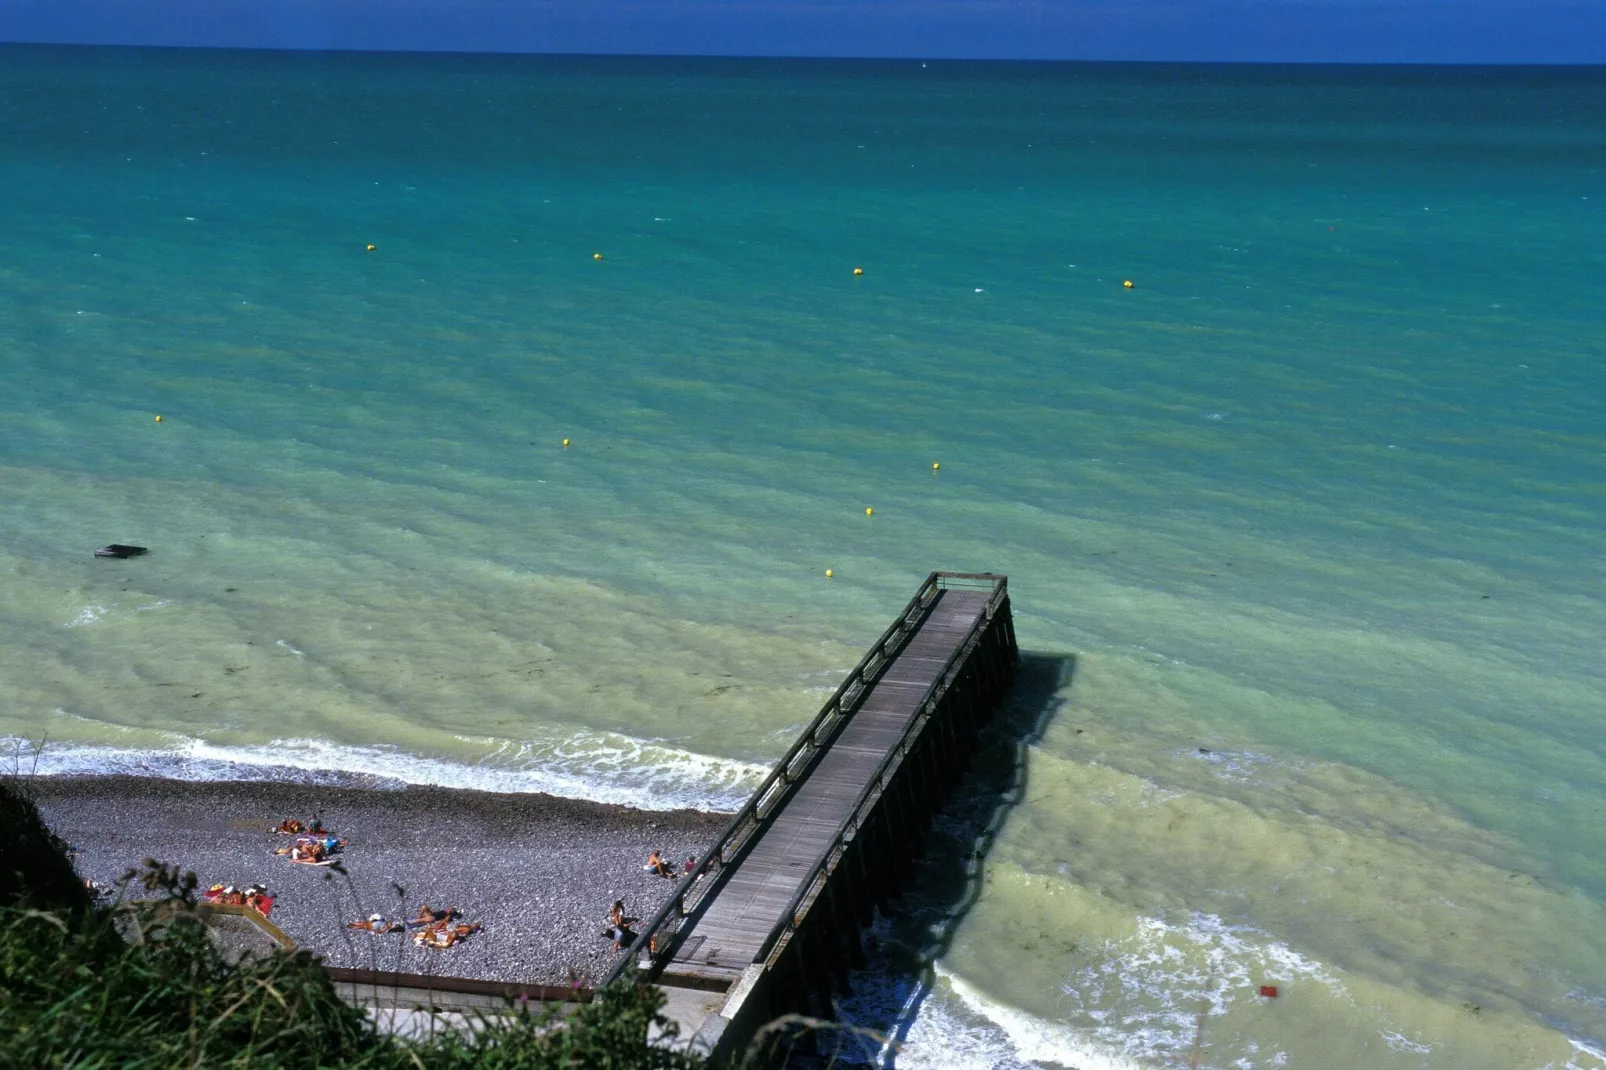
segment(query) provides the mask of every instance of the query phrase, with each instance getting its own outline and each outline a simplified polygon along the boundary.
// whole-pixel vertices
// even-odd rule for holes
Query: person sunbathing
[[[376,913],[364,919],[347,923],[347,928],[382,934],[404,931],[405,925],[399,921],[388,921],[381,915]]]
[[[282,821],[273,832],[277,834],[292,835],[300,834],[305,831],[305,827],[301,821],[293,818],[289,818]]]
[[[478,923],[453,925],[442,922],[427,927],[414,936],[415,941],[419,946],[440,948],[449,948],[459,941],[483,929]]]
[[[643,868],[657,876],[669,878],[673,878],[674,874],[672,867],[663,859],[661,852],[654,850]]]
[[[427,904],[422,904],[415,918],[408,924],[408,928],[428,928],[443,923],[452,921],[459,916],[460,912],[454,907],[443,909],[432,908]]]

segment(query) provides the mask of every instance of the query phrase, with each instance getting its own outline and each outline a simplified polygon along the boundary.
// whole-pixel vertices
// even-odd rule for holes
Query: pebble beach
[[[316,952],[332,965],[542,984],[593,983],[609,968],[616,954],[602,932],[610,904],[623,898],[629,915],[646,919],[665,901],[675,883],[643,871],[642,864],[654,849],[679,862],[702,851],[728,820],[727,815],[688,810],[662,812],[534,794],[504,794],[425,787],[379,790],[258,782],[195,782],[117,776],[93,778],[36,778],[29,785],[50,828],[75,847],[78,873],[108,886],[149,857],[195,872],[202,888],[214,883],[264,885],[276,898],[270,918],[301,947]],[[375,935],[346,929],[346,923],[378,912],[389,918],[410,917],[423,905],[458,908],[464,921],[481,923],[485,930],[446,950],[425,950],[401,934]],[[345,871],[295,864],[271,853],[291,840],[268,831],[288,817],[305,821],[315,813],[347,845],[340,856]]]

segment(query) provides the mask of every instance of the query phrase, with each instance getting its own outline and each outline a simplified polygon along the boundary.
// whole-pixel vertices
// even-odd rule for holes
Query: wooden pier
[[[828,1016],[831,994],[846,991],[848,970],[862,961],[860,933],[878,905],[895,896],[936,810],[967,764],[976,733],[1009,690],[1018,657],[1005,576],[935,572],[848,676],[659,912],[642,927],[636,942],[603,983],[624,977],[674,990],[698,990],[713,1011],[694,1024],[693,1046],[721,1064],[740,1055],[761,1025],[790,1012]]]

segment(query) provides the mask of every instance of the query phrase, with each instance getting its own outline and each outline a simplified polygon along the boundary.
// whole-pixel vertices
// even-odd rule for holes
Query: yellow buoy
[[[1123,287],[1129,289],[1134,288],[1134,283],[1130,280],[1125,280],[1123,283]]]
[[[870,516],[873,515],[873,508],[867,507],[865,511],[866,516]]]
[[[562,439],[562,448],[568,448],[570,444],[570,440],[567,438]]]
[[[934,462],[931,469],[935,472],[940,470],[940,462]]]
[[[856,276],[861,276],[864,274],[863,269],[859,267],[855,267],[853,270],[853,274]]]
[[[376,251],[376,246],[373,244],[366,244],[366,251],[371,252]]]
[[[154,421],[158,423],[162,422],[163,418],[161,415],[155,415]]]
[[[834,578],[834,571],[831,569],[825,569],[825,578]]]
[[[598,252],[593,254],[593,259],[599,261],[603,259],[603,254]]]

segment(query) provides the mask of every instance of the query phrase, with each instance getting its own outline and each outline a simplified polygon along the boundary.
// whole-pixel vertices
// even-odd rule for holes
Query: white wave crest
[[[955,1032],[945,1020],[956,1016],[939,1008],[931,1015],[924,1010],[909,1034],[901,1062],[909,1066],[942,1066],[965,1070],[1004,1066],[1061,1065],[1084,1070],[1145,1070],[1117,1046],[1109,1044],[1089,1031],[1050,1021],[990,999],[939,963],[934,972],[949,986],[967,1010],[993,1024],[1000,1033],[989,1038],[987,1030],[965,1029],[963,1042],[956,1043]],[[963,1056],[956,1062],[943,1061],[944,1051]]]
[[[37,773],[55,776],[132,775],[196,781],[223,780],[267,780],[381,788],[425,785],[508,793],[536,792],[652,810],[693,809],[716,812],[738,809],[768,769],[752,763],[713,757],[614,733],[583,732],[552,742],[501,743],[474,762],[414,754],[393,746],[343,744],[313,739],[284,739],[258,745],[226,745],[178,735],[161,747],[134,748],[53,742],[39,756]],[[27,741],[7,740],[0,742],[18,747]]]

